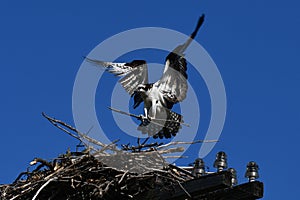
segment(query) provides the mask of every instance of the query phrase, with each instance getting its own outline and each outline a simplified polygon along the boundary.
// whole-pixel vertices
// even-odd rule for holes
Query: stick
[[[82,133],[75,128],[60,120],[55,119],[48,116],[43,112],[42,115],[52,124],[61,130],[62,130],[71,136],[77,139],[82,142],[85,146],[95,151],[97,151],[94,147],[90,146],[83,141],[83,139],[84,139],[90,142],[103,148],[105,147],[110,150],[116,151],[120,151],[118,150],[112,146],[107,147],[107,145],[102,143],[101,142],[94,139]],[[75,132],[77,134],[74,134],[62,127],[58,125],[59,124]]]
[[[118,184],[120,184],[123,180],[126,175],[127,175],[128,171],[129,170],[125,171],[125,172],[122,176],[120,180],[119,179]]]
[[[50,179],[45,183],[41,186],[41,187],[36,193],[32,199],[33,200],[35,200],[39,194],[43,189],[44,188],[51,182],[52,182],[52,181],[57,179],[57,177],[55,177]]]
[[[184,158],[188,158],[188,156],[163,156],[164,159],[175,158],[179,159]]]
[[[182,152],[184,151],[184,148],[182,147],[178,147],[174,148],[170,148],[165,150],[159,150],[157,151],[160,155],[165,154],[171,153]]]
[[[172,164],[170,164],[167,166],[173,169],[177,169],[176,170],[192,177],[194,176],[191,174],[192,173],[186,170],[176,166]]]
[[[178,182],[177,180],[178,184],[182,190],[186,193],[189,198],[193,198],[192,197],[187,190],[183,187],[179,181]]]
[[[58,124],[60,124],[77,133],[79,132],[73,127],[59,120],[57,120],[48,116],[43,112],[42,111],[42,116],[44,117],[51,123],[56,127],[62,130],[68,134],[72,137],[76,138],[77,139],[81,142],[82,142],[81,138],[77,136],[69,131],[59,126]]]
[[[27,171],[25,172],[21,172],[18,176],[13,183],[13,184],[17,183],[18,180],[22,178],[21,177],[24,175],[28,175],[27,176],[31,173]]]
[[[119,110],[111,107],[108,107],[109,109],[115,112],[119,112],[118,113],[133,117],[139,119],[141,119],[141,116],[129,113],[128,113],[124,111]]]
[[[135,152],[139,151],[139,153],[142,149],[147,148],[151,148],[146,150],[144,151],[149,151],[150,149],[150,152],[152,147],[156,148],[154,147],[156,147],[162,144],[163,143],[159,143],[155,142],[155,143],[146,144],[142,144],[137,146],[131,146],[130,148],[129,144],[126,145],[122,145],[123,148],[122,149],[126,151],[131,151]]]
[[[107,107],[111,110],[115,112],[119,112],[118,113],[133,117],[137,119],[142,121],[142,117],[141,115],[137,115],[123,111],[110,107]],[[183,122],[178,122],[173,120],[161,119],[153,118],[151,122],[152,123],[156,125],[158,125],[163,127],[165,126],[155,122],[153,121],[161,121],[170,122],[179,123],[185,126],[190,127],[190,125]]]
[[[118,140],[115,140],[111,143],[102,148],[101,150],[96,153],[101,153],[108,149],[109,148],[114,145],[118,142],[120,141],[120,139],[116,139]]]
[[[172,145],[183,144],[191,144],[202,143],[206,142],[204,143],[217,142],[219,141],[217,140],[195,140],[197,141],[190,142],[186,142],[178,141],[167,143],[168,144],[158,146],[157,149],[164,148]]]

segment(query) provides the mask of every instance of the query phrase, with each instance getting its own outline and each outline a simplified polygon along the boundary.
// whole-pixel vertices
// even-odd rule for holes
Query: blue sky
[[[216,153],[221,150],[227,152],[229,165],[237,169],[240,183],[247,181],[243,177],[247,161],[255,160],[260,166],[261,181],[265,183],[265,199],[295,199],[299,176],[296,170],[299,164],[298,153],[300,110],[299,102],[300,64],[298,55],[300,51],[300,15],[299,11],[300,3],[296,1],[262,0],[196,1],[159,1],[155,0],[146,2],[139,1],[121,2],[111,0],[106,2],[96,1],[51,1],[46,2],[32,1],[1,1],[0,6],[0,53],[1,57],[0,80],[1,93],[0,104],[1,143],[0,148],[2,155],[0,169],[0,183],[11,183],[18,174],[26,169],[30,161],[35,157],[50,159],[66,151],[69,146],[72,150],[78,142],[51,126],[41,115],[43,111],[52,116],[73,124],[72,109],[72,91],[76,74],[82,62],[82,56],[87,54],[102,41],[115,34],[129,29],[148,26],[169,28],[187,34],[194,28],[196,20],[202,13],[206,13],[206,20],[196,39],[206,49],[217,65],[223,79],[227,96],[227,114],[224,128],[220,140],[212,151],[205,159],[206,164],[213,170],[212,165]],[[191,163],[198,155],[190,151],[190,158],[184,162]],[[102,104],[101,99],[96,97],[100,108]],[[164,57],[163,51],[159,56]]]

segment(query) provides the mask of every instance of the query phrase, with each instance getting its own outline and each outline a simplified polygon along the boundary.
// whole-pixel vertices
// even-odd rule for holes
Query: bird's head
[[[140,92],[145,93],[146,92],[150,89],[151,89],[153,84],[140,84],[139,86],[138,84],[137,91]]]
[[[148,90],[147,89],[146,85],[142,84],[140,84],[139,86],[138,84],[137,91],[139,92],[144,93]]]

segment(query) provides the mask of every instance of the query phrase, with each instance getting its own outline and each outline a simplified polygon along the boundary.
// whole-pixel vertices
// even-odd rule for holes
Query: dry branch
[[[60,168],[54,171],[49,168],[37,171],[35,170],[22,175],[26,177],[24,180],[18,180],[11,184],[7,185],[0,185],[0,199],[6,200],[11,199],[67,199],[129,199],[127,198],[139,199],[146,196],[156,195],[148,192],[152,190],[167,191],[171,191],[174,185],[178,185],[178,181],[181,182],[193,178],[183,173],[181,177],[181,172],[176,172],[167,166],[161,169],[153,168],[145,173],[135,173],[128,171],[119,170],[105,165],[92,155],[87,154],[75,156],[70,156],[68,152],[48,163],[52,166],[56,165],[59,159]],[[63,157],[66,159],[61,159]]]
[[[122,151],[116,147],[117,140],[109,144],[104,144],[82,133],[75,128],[60,120],[55,119],[43,113],[43,116],[52,124],[64,132],[80,141],[87,148],[81,152],[72,152],[68,151],[64,154],[50,161],[39,158],[35,158],[30,164],[32,166],[36,165],[35,170],[22,172],[12,184],[0,185],[1,200],[16,199],[16,200],[29,199],[37,200],[38,199],[126,199],[152,199],[156,198],[157,191],[167,191],[171,193],[176,185],[180,187],[186,193],[187,197],[191,196],[184,188],[181,183],[194,178],[190,172],[167,163],[164,158],[180,158],[183,156],[168,156],[169,153],[180,152],[184,151],[184,148],[176,145],[187,144],[194,144],[204,142],[217,142],[216,140],[185,142],[178,141],[165,144],[159,143],[153,143],[147,144],[148,138],[141,143],[139,138],[136,146],[123,145]],[[87,145],[91,142],[94,146]]]
[[[95,151],[99,151],[93,147],[94,146],[88,145],[85,141],[85,140],[95,145],[101,147],[99,148],[104,148],[104,147],[109,150],[115,151],[119,151],[113,146],[109,146],[88,136],[87,135],[82,133],[78,130],[70,125],[60,120],[55,119],[50,117],[44,113],[41,114],[52,124],[69,135],[77,139],[85,145],[86,147]],[[70,132],[69,129],[70,130],[74,132],[75,133]],[[69,130],[67,130],[68,128]]]

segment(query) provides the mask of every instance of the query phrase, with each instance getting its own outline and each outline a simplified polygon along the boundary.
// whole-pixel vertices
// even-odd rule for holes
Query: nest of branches
[[[164,158],[166,154],[183,151],[183,147],[172,147],[172,145],[185,144],[187,142],[174,142],[166,144],[147,144],[145,142],[136,146],[123,145],[123,149],[116,148],[115,142],[107,145],[103,144],[99,141],[95,141],[66,123],[43,114],[52,124],[83,143],[85,147],[84,151],[68,152],[50,161],[47,161],[40,158],[35,158],[30,164],[35,169],[22,172],[12,184],[0,185],[1,199],[5,200],[22,199],[30,199],[34,200],[41,199],[143,199],[159,199],[157,194],[162,191],[173,193],[174,186],[194,178],[190,172],[167,163]],[[202,141],[194,141],[193,143],[204,142]],[[216,142],[214,141],[205,141],[208,142]],[[86,143],[92,144],[92,146]]]
[[[1,195],[1,199],[75,199],[142,199],[140,198],[154,199],[158,191],[166,190],[172,192],[173,185],[177,184],[187,179],[193,178],[187,174],[182,174],[171,167],[167,166],[161,170],[157,169],[141,174],[117,169],[103,164],[99,159],[94,157],[93,155],[75,152],[73,153],[69,152],[59,157],[50,162],[37,158],[32,161],[30,165],[37,165],[36,170],[21,173],[14,183],[0,186]]]

